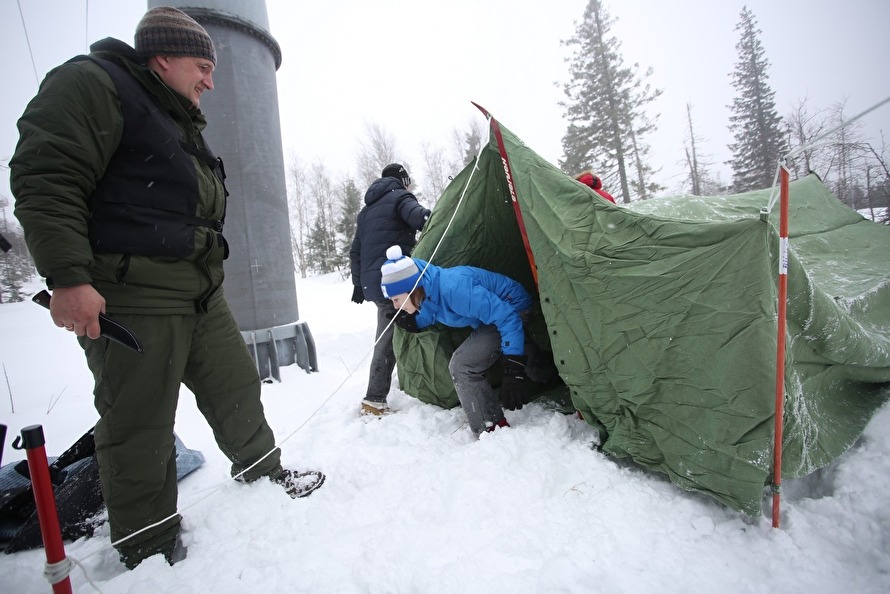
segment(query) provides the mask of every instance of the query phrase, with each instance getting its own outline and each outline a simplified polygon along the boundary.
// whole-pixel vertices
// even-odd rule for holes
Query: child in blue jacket
[[[459,399],[468,419],[471,430],[476,434],[507,426],[501,403],[511,410],[523,407],[525,396],[524,382],[527,358],[523,322],[532,306],[532,298],[521,284],[503,275],[479,268],[467,266],[444,268],[402,254],[400,246],[395,245],[386,250],[387,260],[382,267],[381,289],[397,310],[396,324],[410,332],[417,332],[436,323],[456,328],[471,327],[473,332],[455,351],[449,363],[449,370]],[[484,375],[499,359],[503,363],[504,375],[499,399]]]

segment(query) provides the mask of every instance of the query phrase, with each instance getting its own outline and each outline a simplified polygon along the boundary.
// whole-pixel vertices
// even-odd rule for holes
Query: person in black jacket
[[[416,233],[421,230],[430,214],[430,210],[422,206],[410,191],[411,179],[403,165],[394,162],[383,169],[382,176],[371,184],[364,197],[365,205],[358,215],[355,235],[350,251],[351,274],[354,288],[352,302],[359,304],[367,300],[374,302],[377,308],[377,328],[375,336],[377,340],[371,362],[368,387],[361,405],[362,414],[382,415],[388,412],[387,398],[396,361],[392,343],[393,328],[390,322],[396,313],[391,301],[383,296],[381,288],[381,267],[386,260],[386,249],[393,245],[399,245],[403,253],[409,255],[416,242]]]

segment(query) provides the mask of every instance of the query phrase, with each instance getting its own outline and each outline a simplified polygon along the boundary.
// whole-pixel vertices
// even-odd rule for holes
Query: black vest
[[[182,134],[175,121],[151,94],[124,68],[110,61],[86,56],[107,72],[116,86],[121,105],[124,126],[120,143],[90,201],[89,237],[93,250],[98,253],[119,253],[136,255],[186,257],[194,252],[194,226],[203,226],[217,230],[219,243],[223,245],[222,232],[223,222],[204,219],[195,216],[199,197],[199,185],[193,155],[210,168],[222,181],[225,177],[221,160],[208,151],[182,141]]]

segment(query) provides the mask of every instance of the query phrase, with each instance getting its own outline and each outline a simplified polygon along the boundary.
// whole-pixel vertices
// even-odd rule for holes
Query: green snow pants
[[[233,477],[270,451],[275,450],[240,479],[248,482],[280,470],[280,452],[275,446],[274,435],[266,420],[260,398],[261,386],[256,369],[226,301],[220,298],[213,301],[208,312],[185,315],[113,315],[116,320],[132,329],[145,346],[141,354],[105,339],[93,340],[79,338],[95,381],[95,405],[100,417],[95,428],[95,442],[103,497],[108,510],[112,543],[157,522],[164,522],[116,546],[128,568],[154,554],[172,552],[181,519],[177,512],[177,484],[173,428],[181,383],[195,395],[197,406],[208,422],[221,451],[231,460]]]

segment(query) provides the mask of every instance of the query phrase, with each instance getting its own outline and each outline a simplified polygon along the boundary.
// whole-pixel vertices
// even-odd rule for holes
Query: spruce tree
[[[637,73],[639,66],[625,67],[620,52],[620,42],[609,33],[614,20],[599,0],[590,0],[573,37],[563,44],[575,47],[570,62],[570,82],[563,87],[568,101],[562,102],[569,125],[562,141],[565,158],[559,165],[570,175],[591,168],[602,178],[607,187],[618,185],[617,195],[627,204],[633,197],[644,199],[662,187],[651,181],[653,172],[646,161],[649,149],[643,138],[657,127],[645,112],[645,107],[662,93],[643,82],[652,73],[649,69],[641,78]]]
[[[470,129],[464,135],[465,141],[463,155],[463,160],[464,166],[475,160],[481,149],[483,132],[477,120],[470,124]]]
[[[340,207],[340,213],[336,228],[337,239],[339,246],[336,264],[345,278],[350,272],[350,264],[349,253],[355,234],[357,217],[363,205],[363,195],[352,178],[343,181],[339,189]]]
[[[775,177],[777,162],[782,155],[784,144],[783,140],[782,121],[775,106],[775,93],[769,85],[767,72],[769,64],[759,37],[761,33],[753,14],[745,5],[740,15],[740,21],[735,30],[740,32],[740,39],[736,46],[738,58],[732,77],[732,85],[736,90],[737,94],[730,107],[732,112],[729,128],[735,140],[729,147],[733,156],[729,162],[733,172],[733,190],[739,192],[771,187]]]

